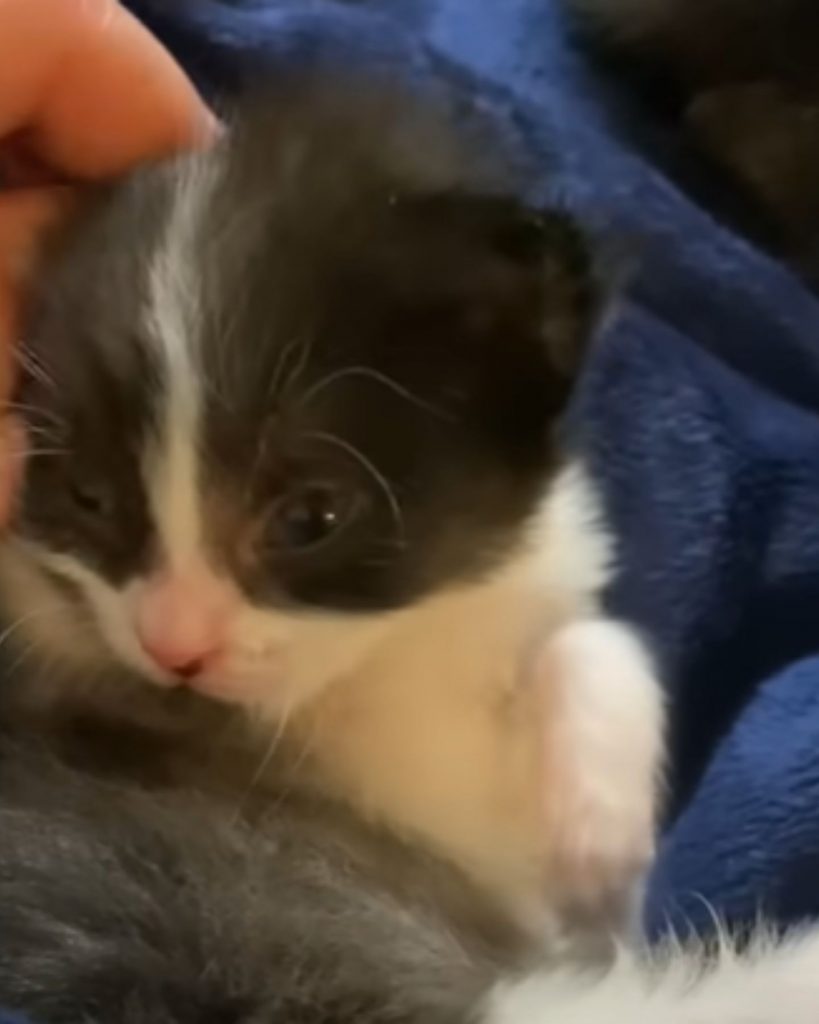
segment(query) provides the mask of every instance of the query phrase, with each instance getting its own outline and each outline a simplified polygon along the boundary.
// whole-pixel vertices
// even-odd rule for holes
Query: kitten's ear
[[[466,284],[476,324],[482,317],[487,329],[493,324],[511,326],[520,340],[539,344],[553,370],[570,381],[576,374],[590,342],[615,290],[597,254],[595,242],[572,213],[558,209],[536,211],[510,198],[450,194],[426,199],[427,214],[435,217],[441,230],[448,228],[468,242],[472,256],[468,260]]]
[[[535,321],[534,326],[546,348],[550,363],[561,374],[569,378],[575,376],[609,301],[611,291],[605,287],[602,266],[598,264],[591,239],[575,217],[564,211],[534,211],[511,203],[506,211],[499,211],[500,217],[490,236],[490,243],[498,257],[510,261],[528,281],[533,300],[531,314]]]

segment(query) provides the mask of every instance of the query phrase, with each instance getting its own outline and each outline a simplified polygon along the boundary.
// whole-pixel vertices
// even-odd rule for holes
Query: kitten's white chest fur
[[[662,751],[661,694],[641,644],[626,627],[598,618],[597,598],[608,567],[608,544],[598,524],[594,494],[578,466],[563,473],[544,505],[533,533],[532,548],[487,583],[439,595],[404,615],[353,674],[338,679],[296,717],[291,728],[305,752],[304,769],[371,815],[425,839],[454,858],[513,907],[518,916],[536,923],[545,905],[592,907],[632,882],[650,857],[657,787]]]
[[[536,789],[540,743],[536,691],[521,681],[527,611],[513,587],[498,585],[483,592],[441,596],[399,628],[352,677],[340,679],[293,723],[301,741],[310,746],[312,766],[326,785],[349,798],[368,813],[428,839],[516,901],[540,883],[542,843]]]

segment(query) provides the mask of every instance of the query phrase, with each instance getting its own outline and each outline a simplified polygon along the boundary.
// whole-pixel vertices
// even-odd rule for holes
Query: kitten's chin
[[[206,672],[198,676],[183,681],[184,685],[204,696],[226,703],[253,706],[261,704],[273,706],[278,703],[276,698],[277,680],[273,675],[264,677],[253,675],[232,674],[228,672]]]
[[[292,712],[308,704],[325,689],[325,684],[318,682],[311,686],[287,677],[279,666],[271,665],[269,669],[248,671],[227,668],[221,671],[205,672],[198,676],[184,681],[183,685],[197,694],[220,703],[232,705],[243,709],[256,717],[275,722],[288,718]]]

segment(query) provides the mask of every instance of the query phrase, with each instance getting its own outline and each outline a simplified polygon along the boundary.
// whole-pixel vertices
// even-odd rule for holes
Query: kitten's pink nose
[[[166,672],[185,679],[193,678],[212,666],[224,652],[234,599],[231,589],[214,577],[204,573],[188,576],[173,574],[164,575],[148,582],[137,600],[135,629],[142,648],[155,664]]]

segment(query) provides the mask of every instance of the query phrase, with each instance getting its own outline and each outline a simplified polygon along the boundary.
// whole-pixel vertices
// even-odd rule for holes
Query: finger
[[[93,179],[114,175],[140,161],[207,142],[215,130],[215,122],[186,76],[158,42],[116,0],[1,0],[0,11],[0,137],[6,137],[25,128],[29,142],[42,158],[71,176]]]

